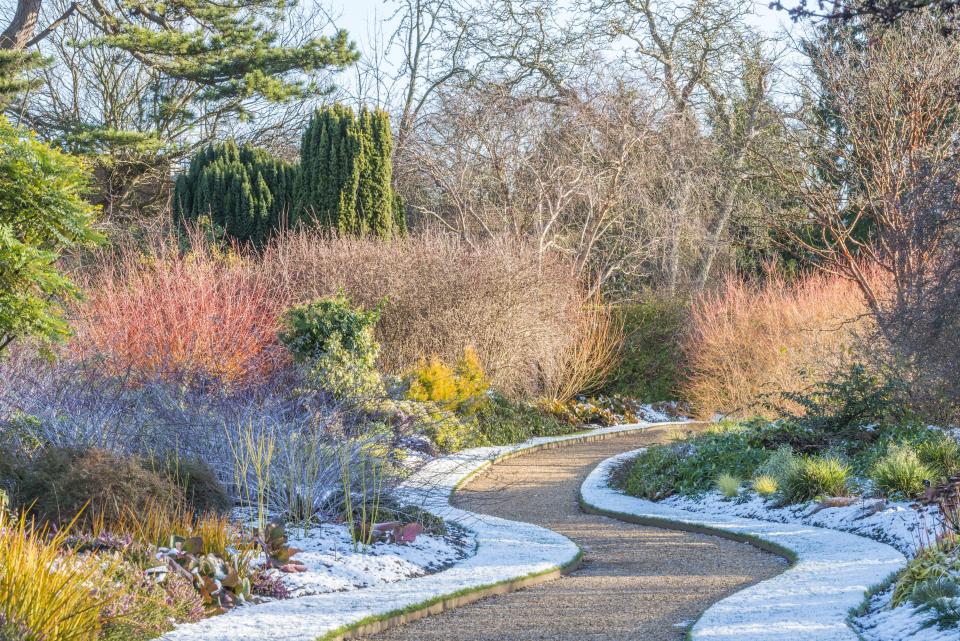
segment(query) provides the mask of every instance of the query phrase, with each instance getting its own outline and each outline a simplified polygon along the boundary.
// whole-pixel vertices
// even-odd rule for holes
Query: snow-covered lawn
[[[459,560],[446,570],[401,581],[377,583],[368,588],[314,594],[235,609],[224,615],[181,626],[162,638],[173,641],[312,641],[357,622],[433,602],[454,594],[554,571],[575,561],[581,551],[566,537],[541,527],[473,513],[450,506],[449,496],[459,483],[497,458],[522,450],[553,442],[578,440],[597,435],[643,429],[650,423],[603,428],[575,435],[532,439],[520,445],[472,449],[430,461],[401,487],[401,502],[414,504],[449,521],[460,523],[470,531],[476,543],[476,554]]]
[[[865,534],[882,529],[880,522],[890,524],[890,541],[907,545],[913,538],[900,506],[863,518],[859,525],[855,516],[866,506],[832,508],[814,513],[810,506],[796,510],[767,511],[761,503],[749,501],[740,504],[708,495],[701,501],[677,498],[656,503],[628,496],[608,486],[608,477],[612,471],[643,451],[637,450],[608,459],[592,472],[582,485],[581,496],[585,503],[603,511],[695,525],[755,538],[789,549],[796,555],[796,563],[781,575],[747,588],[715,604],[692,626],[691,635],[694,640],[726,641],[855,641],[858,637],[847,623],[849,610],[861,604],[865,591],[905,565],[906,557],[891,545],[831,528],[847,525]],[[929,636],[900,638],[941,640],[927,629]]]

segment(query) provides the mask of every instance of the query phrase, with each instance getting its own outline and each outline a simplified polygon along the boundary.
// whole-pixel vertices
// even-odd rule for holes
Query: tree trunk
[[[16,12],[10,23],[0,36],[0,49],[9,49],[19,50],[24,49],[33,36],[37,22],[42,0],[18,0]]]

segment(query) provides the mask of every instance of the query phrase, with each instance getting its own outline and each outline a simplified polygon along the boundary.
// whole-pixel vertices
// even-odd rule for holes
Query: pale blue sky
[[[365,41],[368,26],[375,16],[383,19],[392,14],[396,6],[396,2],[385,2],[381,0],[327,0],[326,5],[331,7],[335,15],[339,16],[337,22],[340,27],[347,29],[351,36],[359,45]],[[781,26],[790,29],[791,23],[784,13],[768,9],[769,0],[757,0],[755,24],[771,35],[775,35]]]

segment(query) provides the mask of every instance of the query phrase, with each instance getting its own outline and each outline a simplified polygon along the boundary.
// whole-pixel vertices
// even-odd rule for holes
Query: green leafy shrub
[[[629,494],[657,501],[673,494],[690,495],[701,494],[711,489],[715,480],[720,474],[725,473],[742,478],[751,478],[758,467],[769,456],[758,440],[756,430],[736,424],[721,424],[698,436],[672,444],[653,446],[637,458],[632,469],[625,479],[623,489]]]
[[[341,295],[290,308],[284,315],[279,338],[298,361],[307,364],[318,384],[338,397],[369,397],[383,395],[383,385],[375,366],[379,348],[374,338],[373,330],[380,314],[379,310],[363,310],[352,307],[348,299]]]
[[[55,523],[68,522],[82,512],[81,520],[87,524],[101,517],[107,527],[123,519],[127,510],[140,514],[155,504],[178,505],[184,501],[183,492],[169,479],[146,468],[140,460],[97,449],[78,450],[48,446],[22,466],[15,496],[18,504],[29,509],[43,520]]]
[[[851,466],[845,461],[834,455],[804,457],[786,479],[782,488],[783,495],[788,503],[799,503],[811,500],[824,496],[848,496],[850,489]]]
[[[779,484],[776,477],[764,474],[760,474],[753,479],[752,486],[755,492],[761,496],[766,497],[774,495],[779,490]]]
[[[886,455],[875,464],[870,473],[870,477],[876,484],[879,489],[889,496],[900,496],[910,498],[916,498],[924,493],[924,480],[933,480],[935,474],[921,462],[916,450],[905,444],[890,446]]]
[[[475,350],[468,346],[454,368],[448,366],[435,357],[424,363],[409,375],[409,386],[406,397],[411,400],[434,403],[444,409],[468,415],[473,414],[488,401],[487,395],[490,385]]]
[[[716,478],[716,485],[719,491],[728,499],[736,498],[739,494],[740,489],[742,482],[741,478],[725,473]]]
[[[645,402],[674,399],[682,372],[683,354],[681,346],[687,317],[687,304],[681,300],[664,297],[650,297],[640,302],[620,305],[616,308],[624,327],[624,339],[618,364],[599,392],[609,395],[621,395],[640,399]]]
[[[933,545],[927,546],[921,549],[897,578],[892,597],[892,607],[898,607],[906,601],[924,584],[931,581],[950,580],[960,573],[960,541],[955,537],[948,537]]]
[[[900,425],[911,421],[912,413],[909,408],[906,383],[896,378],[886,378],[870,372],[862,365],[853,365],[849,369],[836,373],[832,378],[815,384],[810,390],[800,393],[785,393],[781,395],[782,403],[776,407],[782,418],[783,427],[777,434],[788,444],[801,453],[821,451],[842,444],[846,445],[858,441],[868,444],[877,438],[876,425]],[[792,411],[790,406],[799,407],[800,413]]]

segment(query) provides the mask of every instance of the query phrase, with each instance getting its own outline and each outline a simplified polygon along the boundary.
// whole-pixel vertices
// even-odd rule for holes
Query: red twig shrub
[[[133,372],[138,376],[197,374],[235,381],[266,371],[275,366],[282,353],[276,341],[277,318],[286,306],[286,294],[254,264],[235,255],[220,255],[200,239],[195,238],[192,251],[183,253],[168,242],[157,244],[149,255],[127,250],[115,253],[88,274],[83,283],[87,299],[76,310],[72,348],[80,353],[103,355],[110,367]]]
[[[755,284],[731,276],[716,290],[703,296],[694,303],[684,347],[688,361],[689,374],[683,392],[700,415],[708,416],[718,412],[731,412],[742,415],[770,412],[764,407],[764,398],[782,391],[798,392],[842,365],[856,345],[858,336],[866,336],[872,327],[862,295],[853,282],[828,274],[813,274],[791,284],[774,272],[764,282]]]

